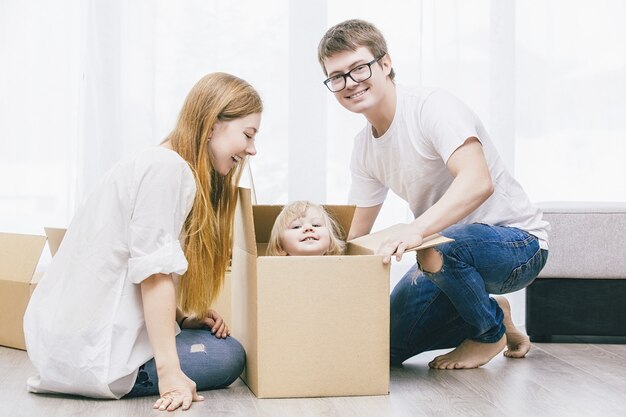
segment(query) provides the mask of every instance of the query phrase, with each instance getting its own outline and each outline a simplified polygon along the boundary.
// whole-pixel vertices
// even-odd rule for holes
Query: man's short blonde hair
[[[307,201],[301,200],[285,205],[280,213],[277,217],[273,226],[268,244],[267,251],[267,256],[276,256],[285,255],[286,252],[283,247],[280,238],[283,231],[290,227],[291,223],[295,220],[305,215],[307,210],[310,208],[316,209],[320,214],[326,226],[329,230],[330,242],[329,248],[325,255],[341,255],[345,249],[345,242],[342,240],[343,232],[339,225],[328,213],[323,206]]]
[[[340,23],[328,29],[318,45],[318,60],[326,76],[328,76],[324,63],[324,60],[338,53],[348,51],[355,51],[360,47],[366,47],[373,54],[374,58],[379,59],[389,52],[383,35],[373,24],[359,19],[351,19]],[[395,77],[395,72],[392,67],[389,77],[392,81]]]

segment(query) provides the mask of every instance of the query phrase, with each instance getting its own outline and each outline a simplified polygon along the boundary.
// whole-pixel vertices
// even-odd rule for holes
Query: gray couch
[[[553,202],[540,204],[545,219],[552,224],[549,234],[550,250],[547,264],[538,277],[526,290],[526,330],[533,341],[549,341],[553,335],[610,336],[626,336],[626,203]]]

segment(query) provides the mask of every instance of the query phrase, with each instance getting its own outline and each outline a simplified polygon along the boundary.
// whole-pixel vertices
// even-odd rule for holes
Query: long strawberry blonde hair
[[[257,113],[261,113],[263,109],[262,101],[257,91],[245,81],[232,75],[218,72],[209,74],[200,79],[190,91],[183,105],[176,127],[167,138],[176,152],[189,163],[196,181],[196,193],[193,205],[184,225],[184,233],[185,237],[184,252],[188,262],[187,272],[179,280],[177,292],[179,307],[187,314],[199,317],[205,317],[209,308],[221,291],[231,255],[232,233],[237,196],[237,186],[245,161],[241,161],[224,177],[215,171],[209,158],[208,139],[217,121],[229,121]]]

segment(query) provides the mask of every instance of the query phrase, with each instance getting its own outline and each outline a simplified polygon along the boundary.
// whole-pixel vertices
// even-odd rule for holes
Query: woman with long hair
[[[226,73],[211,73],[202,78],[188,94],[175,128],[161,144],[119,163],[108,172],[76,213],[57,253],[33,294],[24,318],[24,328],[28,353],[38,373],[26,382],[31,392],[73,394],[96,398],[113,398],[160,395],[153,407],[161,410],[188,409],[193,401],[203,400],[196,391],[228,386],[241,374],[245,363],[245,354],[240,344],[229,335],[229,329],[219,314],[209,308],[221,290],[230,256],[237,184],[246,158],[256,154],[254,139],[258,131],[263,107],[259,93],[246,82]]]

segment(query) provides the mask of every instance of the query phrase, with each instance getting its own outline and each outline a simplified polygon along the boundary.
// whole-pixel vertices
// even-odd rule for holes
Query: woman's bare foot
[[[446,354],[438,356],[429,363],[429,367],[436,369],[467,369],[476,368],[485,364],[502,351],[506,344],[506,335],[503,335],[499,341],[494,343],[482,343],[467,339],[462,342],[459,346],[452,351]]]
[[[527,354],[531,347],[531,343],[529,337],[514,326],[513,321],[512,321],[510,304],[506,298],[502,296],[496,296],[495,299],[504,313],[504,319],[503,321],[506,328],[507,348],[503,355],[510,358],[523,358]]]

